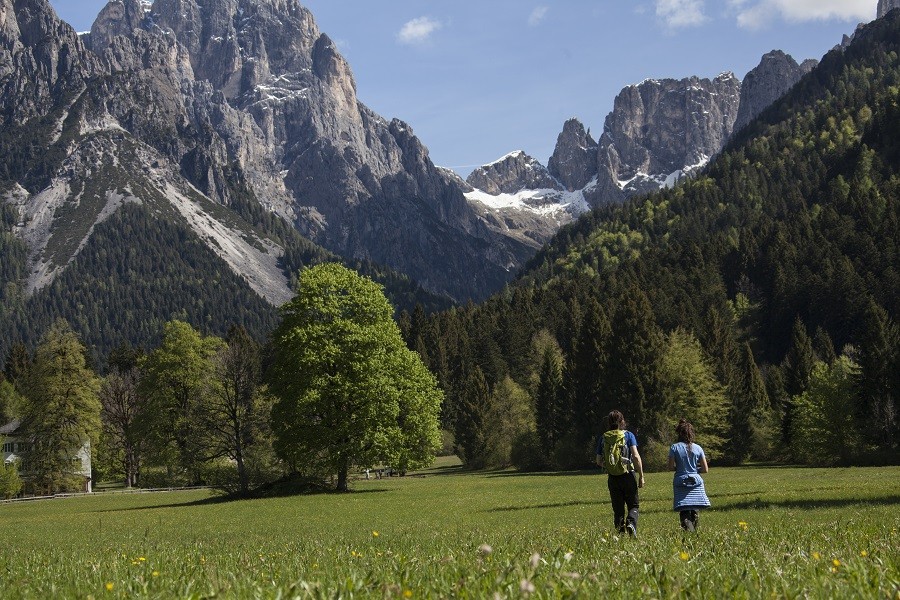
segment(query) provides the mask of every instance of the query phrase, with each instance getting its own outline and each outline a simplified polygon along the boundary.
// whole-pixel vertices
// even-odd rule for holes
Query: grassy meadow
[[[642,497],[638,540],[615,536],[604,477],[598,473],[572,474],[464,473],[452,466],[442,466],[408,477],[353,482],[353,492],[225,502],[206,491],[111,495],[0,505],[0,598],[194,598],[219,597],[264,598],[435,598],[603,597],[870,598],[900,600],[900,467],[836,469],[756,468],[714,469],[706,478],[714,509],[702,513],[700,532],[683,535],[671,510],[671,474],[649,474]]]

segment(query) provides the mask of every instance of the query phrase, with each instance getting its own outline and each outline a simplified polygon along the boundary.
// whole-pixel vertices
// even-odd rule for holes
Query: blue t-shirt
[[[683,475],[694,475],[698,474],[698,464],[700,460],[704,455],[703,449],[697,443],[691,443],[690,448],[683,442],[679,442],[672,445],[669,452],[669,457],[674,459],[676,470],[675,477]]]
[[[629,450],[629,455],[631,447],[637,447],[637,441],[635,436],[632,432],[625,430],[625,442],[626,446]],[[602,455],[603,451],[604,441],[603,434],[598,436],[598,441],[596,451],[596,455]]]

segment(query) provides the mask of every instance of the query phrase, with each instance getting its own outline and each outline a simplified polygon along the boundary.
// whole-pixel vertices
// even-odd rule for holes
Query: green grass
[[[0,506],[0,598],[119,597],[315,597],[452,597],[456,598],[531,597],[631,598],[654,597],[900,598],[900,468],[814,469],[772,468],[714,469],[706,478],[714,508],[702,514],[700,532],[682,535],[671,507],[671,475],[651,474],[642,493],[639,539],[614,536],[604,476],[593,474],[462,473],[449,461],[419,476],[354,482],[354,493],[218,502],[207,492],[96,496]]]

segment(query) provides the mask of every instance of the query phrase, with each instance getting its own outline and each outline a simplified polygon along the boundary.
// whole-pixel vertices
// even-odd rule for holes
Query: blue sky
[[[429,149],[435,163],[467,174],[473,166],[487,163],[520,148],[546,164],[566,119],[577,116],[597,137],[621,87],[649,78],[712,77],[729,70],[741,78],[771,49],[782,49],[796,59],[819,58],[862,22],[874,19],[878,0],[555,0],[301,0],[313,13],[321,30],[335,40],[354,71],[360,99],[381,116],[406,120]],[[104,0],[50,0],[60,16],[79,31],[88,30]]]

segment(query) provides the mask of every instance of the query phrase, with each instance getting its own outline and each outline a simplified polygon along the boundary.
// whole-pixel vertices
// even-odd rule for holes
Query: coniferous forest
[[[668,190],[597,210],[562,230],[505,289],[480,305],[451,307],[424,293],[408,280],[363,263],[350,265],[384,283],[398,313],[400,333],[438,380],[444,399],[439,413],[446,451],[458,453],[468,467],[579,468],[592,464],[596,439],[611,408],[621,409],[638,438],[647,468],[663,468],[678,418],[691,419],[710,458],[720,464],[768,461],[815,464],[877,464],[898,461],[900,371],[900,17],[896,12],[861,29],[850,46],[833,51],[791,91],[736,136],[703,173]],[[182,225],[155,218],[145,207],[127,205],[104,223],[68,269],[49,287],[26,299],[20,287],[26,264],[25,245],[11,233],[17,215],[2,206],[0,297],[6,379],[24,386],[36,341],[62,317],[85,343],[93,370],[120,379],[138,367],[146,384],[109,379],[103,384],[110,399],[127,383],[139,398],[161,393],[172,373],[164,360],[173,341],[187,340],[208,356],[206,370],[227,359],[220,339],[232,327],[229,343],[253,355],[253,390],[264,390],[267,364],[277,363],[278,355],[255,345],[270,338],[279,323],[278,312],[255,295]],[[235,209],[245,221],[276,236],[286,249],[282,265],[290,274],[331,258],[284,224],[266,215],[256,200],[238,195]],[[182,422],[158,423],[145,435],[167,435],[177,459],[198,456],[178,444]],[[246,396],[255,411],[271,409],[263,392]],[[196,464],[184,464],[193,482],[202,478]],[[123,465],[127,451],[120,445],[112,452]],[[200,370],[190,376],[199,385],[206,376]],[[150,358],[138,359],[141,346]]]
[[[482,305],[456,309],[427,317],[422,310],[403,317],[402,325],[410,345],[420,351],[447,391],[442,417],[468,464],[573,467],[588,464],[608,410],[623,409],[652,466],[662,466],[678,417],[691,418],[715,459],[736,463],[752,460],[779,460],[829,464],[842,461],[865,463],[897,459],[900,356],[897,317],[900,301],[900,25],[895,14],[865,27],[847,49],[829,52],[818,68],[738,135],[701,175],[670,190],[596,211],[565,229],[532,260],[516,282]],[[513,426],[507,416],[522,415]]]

